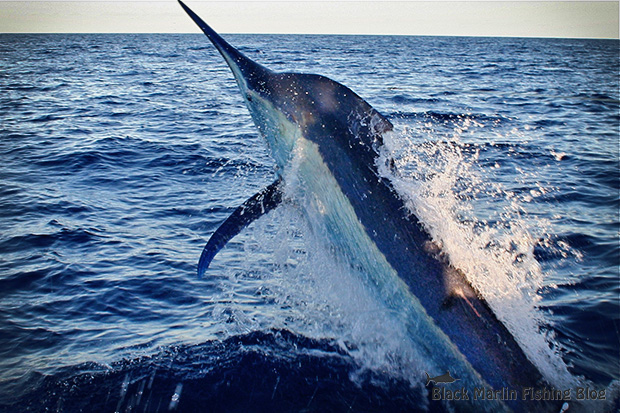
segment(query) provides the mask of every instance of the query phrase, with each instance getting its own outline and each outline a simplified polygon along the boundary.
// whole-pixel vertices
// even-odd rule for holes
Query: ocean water
[[[431,402],[424,378],[425,361],[415,359],[415,348],[399,329],[398,321],[308,225],[294,205],[285,204],[248,227],[218,254],[204,278],[196,277],[197,260],[207,239],[235,208],[274,179],[274,163],[248,115],[228,67],[203,35],[1,35],[0,51],[0,411],[373,411],[460,410],[458,402]],[[619,115],[619,42],[614,40],[296,35],[227,35],[227,39],[248,56],[274,70],[323,74],[350,87],[394,123],[395,131],[386,137],[382,157],[393,162],[396,172],[384,171],[453,263],[463,270],[555,388],[590,388],[606,398],[577,404],[575,408],[606,412],[617,409],[620,374]]]

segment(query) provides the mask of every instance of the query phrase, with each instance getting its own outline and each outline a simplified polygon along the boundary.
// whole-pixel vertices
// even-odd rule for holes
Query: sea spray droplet
[[[178,405],[180,398],[183,386],[183,384],[179,383],[176,387],[171,399],[168,410],[171,411],[176,409]]]
[[[138,406],[140,405],[141,400],[144,393],[144,389],[146,384],[146,380],[142,380],[140,383],[140,385],[136,396],[136,400],[135,405]]]
[[[122,404],[127,393],[128,388],[129,384],[129,374],[126,374],[121,385],[120,396],[120,397],[119,401],[115,410],[115,412],[119,412]]]

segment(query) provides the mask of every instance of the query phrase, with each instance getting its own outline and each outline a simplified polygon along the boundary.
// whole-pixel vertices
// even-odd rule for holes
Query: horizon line
[[[460,34],[402,34],[398,33],[392,34],[368,33],[318,33],[314,32],[302,33],[274,32],[222,32],[221,35],[246,35],[289,36],[347,36],[388,37],[434,37],[457,38],[482,38],[547,39],[588,40],[620,40],[620,37],[599,37],[561,36],[514,35]],[[58,31],[52,32],[29,32],[23,31],[6,32],[0,31],[0,35],[106,35],[192,35],[203,36],[203,32],[133,32],[129,31],[99,32],[73,31],[62,32]],[[36,1],[46,1],[44,0],[33,0]]]

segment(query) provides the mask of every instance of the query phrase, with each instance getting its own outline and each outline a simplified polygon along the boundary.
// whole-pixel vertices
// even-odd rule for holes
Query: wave
[[[502,123],[506,123],[511,121],[511,118],[499,115],[491,115],[483,113],[462,113],[448,112],[426,111],[424,112],[394,112],[389,115],[390,118],[399,119],[409,119],[419,121],[428,121],[439,124],[461,124],[466,121],[472,121],[495,125],[496,126]]]
[[[163,410],[200,411],[206,409],[217,412],[244,411],[408,411],[426,410],[428,403],[425,393],[411,388],[409,383],[375,371],[353,374],[361,367],[338,344],[330,340],[318,340],[302,336],[287,330],[272,330],[263,332],[253,332],[191,346],[184,345],[162,348],[157,354],[127,359],[107,365],[89,363],[60,369],[51,375],[31,373],[25,378],[30,384],[30,391],[17,399],[6,395],[0,400],[0,409],[14,412],[59,410],[68,411],[158,411]]]

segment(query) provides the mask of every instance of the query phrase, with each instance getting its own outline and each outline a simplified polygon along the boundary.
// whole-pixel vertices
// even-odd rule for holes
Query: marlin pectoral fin
[[[245,227],[258,218],[272,210],[282,202],[282,194],[281,189],[282,181],[279,177],[276,181],[247,200],[233,212],[211,237],[205,247],[201,255],[198,265],[198,276],[200,277],[205,273],[214,257],[226,244],[231,239],[242,231]]]

